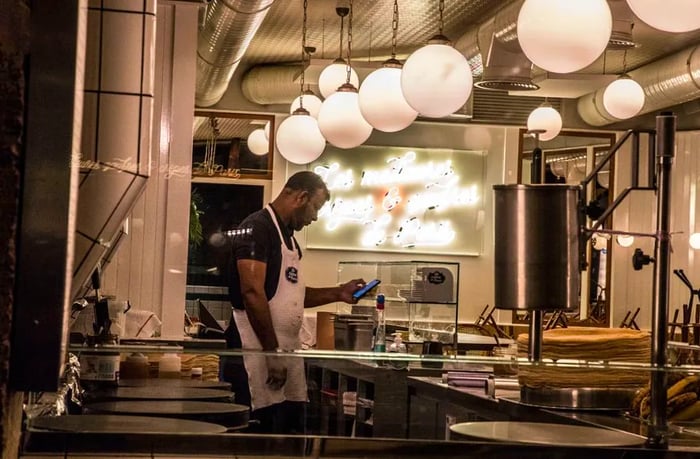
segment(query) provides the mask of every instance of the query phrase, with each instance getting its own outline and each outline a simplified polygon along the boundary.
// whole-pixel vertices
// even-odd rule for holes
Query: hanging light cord
[[[441,36],[443,35],[444,21],[443,16],[444,18],[444,0],[439,0],[439,35]]]
[[[392,59],[396,58],[397,34],[399,19],[398,0],[394,0],[393,10],[392,27],[392,39],[391,43],[392,49],[391,55]]]
[[[349,16],[348,31],[348,51],[346,71],[346,83],[350,85],[351,75],[351,64],[352,42],[352,30],[353,8],[353,0],[350,0],[349,7],[349,13],[348,18]]]
[[[343,45],[344,24],[344,15],[340,15],[341,23],[340,28],[339,49],[339,59],[342,59]]]
[[[303,100],[304,90],[306,62],[306,45],[307,23],[307,12],[308,0],[304,0],[303,5],[303,14],[302,35],[301,58],[302,70],[300,80],[300,99],[299,108],[303,108]]]

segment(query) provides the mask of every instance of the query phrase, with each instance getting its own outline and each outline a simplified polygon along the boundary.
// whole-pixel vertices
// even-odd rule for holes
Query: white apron
[[[300,259],[293,237],[291,250],[287,248],[274,211],[268,205],[266,209],[270,214],[279,236],[282,256],[278,283],[276,293],[268,302],[273,326],[277,338],[279,349],[287,351],[301,349],[299,334],[303,317],[305,293],[305,285],[300,270]],[[287,381],[281,389],[273,390],[266,383],[268,373],[265,355],[244,355],[244,364],[247,372],[251,396],[251,409],[255,410],[285,401],[308,401],[303,357],[275,357],[282,359],[287,369]],[[243,350],[261,350],[262,346],[248,319],[246,311],[234,309],[233,316],[241,337]]]

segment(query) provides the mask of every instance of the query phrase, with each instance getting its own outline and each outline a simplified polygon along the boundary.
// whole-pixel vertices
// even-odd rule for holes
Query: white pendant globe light
[[[612,16],[607,0],[525,0],[520,10],[517,21],[517,32],[518,40],[524,53],[532,63],[545,70],[557,73],[571,73],[586,67],[594,62],[603,52],[608,44],[612,30]]]
[[[277,129],[276,140],[277,147],[283,157],[290,162],[301,165],[310,163],[320,156],[325,148],[325,140],[319,129],[317,120],[311,116],[305,109],[300,109],[284,120]]]
[[[696,232],[690,235],[689,240],[689,244],[691,248],[696,249],[700,249],[700,233]]]
[[[264,129],[264,134],[266,139],[269,140],[270,136],[270,125],[271,123],[269,121],[265,124]]]
[[[401,87],[401,63],[395,59],[390,59],[384,63],[382,68],[375,70],[365,78],[359,90],[359,106],[362,114],[366,121],[375,128],[384,132],[397,132],[409,126],[416,118],[419,113],[406,102]]]
[[[319,112],[318,123],[321,132],[328,142],[337,147],[346,149],[357,147],[368,139],[372,131],[372,127],[364,118],[360,110],[358,93],[356,88],[350,84],[344,84],[339,90],[324,101]]]
[[[315,118],[318,118],[318,114],[322,103],[321,99],[317,96],[310,90],[305,90],[303,96],[303,104],[304,108],[308,110],[310,115]],[[290,114],[292,113],[301,106],[301,102],[302,96],[300,95],[291,103],[290,108]]]
[[[401,86],[402,92],[407,102],[414,110],[427,117],[439,118],[452,114],[466,103],[472,91],[473,79],[470,67],[465,57],[458,51],[451,46],[445,37],[437,36],[431,39],[427,45],[412,53],[405,62],[401,74]]]
[[[627,0],[628,5],[635,15],[642,21],[652,27],[664,31],[678,33],[691,31],[700,28],[700,3],[696,0]]]
[[[330,65],[324,68],[319,77],[318,83],[320,92],[324,98],[327,98],[338,90],[339,87],[345,83],[347,79],[347,63],[342,58],[338,58]],[[350,82],[357,88],[359,85],[359,79],[355,70],[351,68],[350,71]]]
[[[645,102],[645,94],[643,88],[635,81],[627,76],[623,76],[609,84],[603,92],[603,106],[608,113],[618,119],[628,119],[638,114],[642,108]]]
[[[558,111],[548,104],[544,104],[531,112],[527,120],[527,130],[535,132],[539,132],[539,139],[542,141],[547,141],[556,137],[562,129],[562,119]]]
[[[247,139],[247,144],[248,148],[252,153],[256,155],[261,156],[268,154],[269,150],[269,139],[266,138],[264,128],[259,128],[252,131],[249,135]]]

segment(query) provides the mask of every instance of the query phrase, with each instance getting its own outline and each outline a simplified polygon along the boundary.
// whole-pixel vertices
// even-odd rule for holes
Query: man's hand
[[[266,356],[266,361],[268,372],[266,383],[272,390],[280,390],[286,382],[287,378],[287,369],[282,358],[278,356]]]
[[[340,286],[340,300],[345,302],[351,304],[357,303],[357,299],[353,298],[352,294],[359,289],[365,286],[366,283],[364,279],[360,278],[361,279],[354,279]]]

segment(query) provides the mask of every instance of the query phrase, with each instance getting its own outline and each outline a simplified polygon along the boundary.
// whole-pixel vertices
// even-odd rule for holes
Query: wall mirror
[[[269,199],[273,162],[273,139],[269,133],[274,132],[274,116],[206,111],[196,111],[193,129],[192,170],[186,304],[186,310],[191,315],[199,316],[201,304],[218,320],[228,320],[231,311],[226,291],[228,279],[227,275],[230,252],[230,234],[247,215],[263,207]]]
[[[273,136],[269,133],[274,133],[274,116],[269,115],[206,111],[195,111],[193,138],[193,156],[192,173],[193,177],[249,178],[272,179],[273,155]]]
[[[543,176],[543,183],[556,183],[579,184],[605,156],[616,141],[615,133],[562,131],[556,138],[545,142],[539,142],[539,146],[542,150]],[[557,314],[558,320],[589,326],[609,326],[611,317],[609,309],[610,272],[612,243],[610,239],[593,236],[586,244],[587,269],[581,273],[581,298],[579,310],[565,315]],[[601,170],[588,186],[589,205],[594,206],[601,215],[614,195],[614,159]],[[532,152],[537,146],[535,138],[524,129],[521,129],[519,147],[518,183],[531,183]],[[528,320],[521,312],[514,312],[513,321],[518,323]],[[604,223],[603,228],[612,228],[612,214]],[[549,325],[554,326],[558,325],[550,320]],[[586,227],[592,226],[589,218]]]

